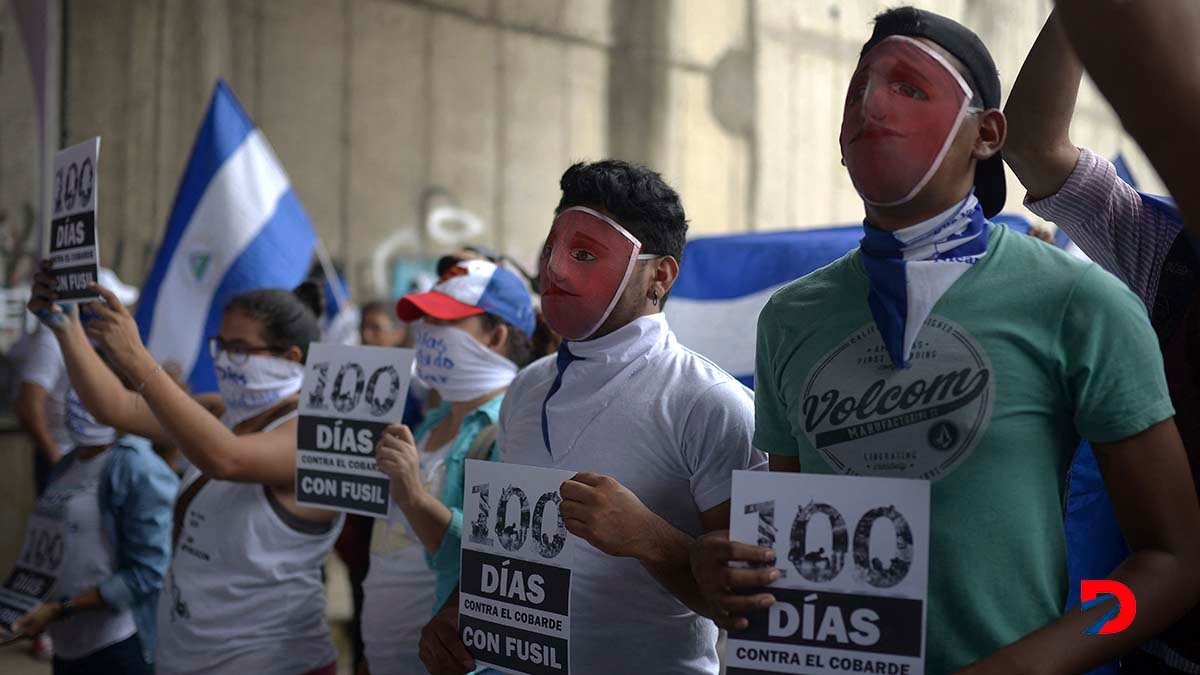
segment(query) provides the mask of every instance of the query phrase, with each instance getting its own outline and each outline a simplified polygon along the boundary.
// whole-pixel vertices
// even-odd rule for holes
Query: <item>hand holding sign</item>
[[[57,603],[41,603],[13,623],[12,629],[14,633],[28,637],[35,637],[44,631],[48,625],[60,617],[62,613],[62,606]]]
[[[156,366],[145,367],[147,360],[152,362],[153,358],[144,347],[135,321],[130,313],[111,291],[94,284],[91,288],[104,302],[90,302],[83,307],[95,316],[87,324],[87,334],[121,372],[134,382],[143,381],[147,373]]]
[[[771,593],[739,594],[738,589],[762,588],[781,578],[781,571],[769,566],[775,561],[775,553],[771,548],[730,541],[728,530],[709,533],[695,540],[691,553],[691,567],[705,601],[714,609],[714,621],[721,627],[731,631],[744,630],[750,624],[744,616],[754,611],[768,608],[775,600]],[[729,566],[734,561],[759,565],[758,568]]]
[[[409,506],[426,492],[421,479],[420,458],[412,432],[407,426],[400,424],[386,427],[375,450],[377,468],[392,480],[390,492],[394,502],[402,508]]]
[[[475,670],[475,662],[463,643],[458,632],[459,610],[457,597],[452,596],[451,601],[444,606],[422,630],[419,646],[419,657],[432,675],[462,675]]]
[[[562,498],[561,511],[566,529],[571,533],[582,538],[601,551],[611,556],[643,558],[654,545],[654,539],[648,535],[658,530],[656,526],[660,518],[646,507],[636,495],[611,477],[595,473],[581,472],[562,484],[560,491]]]
[[[59,293],[55,290],[56,284],[49,260],[41,263],[40,271],[35,273],[29,302],[27,304],[27,309],[49,328],[57,332],[65,330],[69,325],[71,320],[77,318],[77,307],[73,305],[62,306],[57,303]]]

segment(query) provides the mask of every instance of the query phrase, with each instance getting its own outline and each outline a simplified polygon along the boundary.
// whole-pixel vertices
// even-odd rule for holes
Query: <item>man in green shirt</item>
[[[986,48],[974,33],[946,17],[902,7],[880,15],[848,89],[841,136],[843,160],[866,209],[865,235],[858,250],[776,292],[758,319],[755,446],[770,453],[770,470],[932,480],[931,541],[926,663],[928,673],[1075,673],[1110,660],[1166,626],[1194,603],[1198,590],[1200,514],[1173,416],[1155,336],[1136,297],[1106,271],[987,221],[1004,207],[1004,179],[1000,155],[1005,133],[998,75]],[[1062,616],[1067,591],[1062,512],[1066,470],[1080,435],[1092,439],[1121,523],[1134,553],[1111,576],[1130,587],[1138,600],[1134,624],[1118,635],[1083,636],[1111,605]],[[736,595],[736,589],[762,586],[774,579],[775,569],[727,567],[730,560],[766,562],[770,550],[734,543],[716,533],[697,543],[692,566],[711,603],[729,613],[723,624],[734,631],[747,625],[740,616],[774,601],[767,593]]]

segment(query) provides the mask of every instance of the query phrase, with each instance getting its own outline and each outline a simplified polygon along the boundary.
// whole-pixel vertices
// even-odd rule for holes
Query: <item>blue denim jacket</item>
[[[117,549],[117,571],[98,585],[98,591],[108,605],[115,609],[129,608],[133,614],[146,663],[153,662],[157,597],[170,561],[173,516],[172,511],[180,479],[152,449],[149,441],[136,436],[124,436],[117,441],[107,462],[99,489],[101,516],[107,535]],[[55,466],[50,476],[51,483],[78,458],[72,451]]]
[[[437,553],[431,556],[426,552],[427,563],[436,573],[436,599],[433,612],[438,611],[458,585],[460,570],[460,554],[464,498],[465,466],[464,462],[477,435],[484,429],[497,423],[503,395],[499,395],[479,407],[464,418],[445,461],[445,482],[440,501],[451,510],[452,517]],[[450,404],[446,403],[428,414],[422,424],[415,432],[414,436],[417,440],[427,434],[450,413]],[[491,462],[499,458],[494,443],[487,457]]]

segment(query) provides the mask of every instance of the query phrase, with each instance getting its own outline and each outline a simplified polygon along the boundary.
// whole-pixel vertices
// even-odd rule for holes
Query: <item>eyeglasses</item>
[[[209,354],[215,360],[222,351],[228,355],[230,361],[236,365],[244,365],[251,354],[277,354],[284,351],[286,347],[268,346],[255,347],[238,344],[229,344],[219,337],[212,337],[208,339]]]

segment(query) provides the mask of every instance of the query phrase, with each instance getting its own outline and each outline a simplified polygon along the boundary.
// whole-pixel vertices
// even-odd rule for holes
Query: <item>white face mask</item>
[[[415,363],[418,377],[426,384],[437,391],[443,399],[452,402],[470,401],[509,385],[515,377],[518,369],[515,363],[485,347],[470,334],[456,327],[427,324],[423,321],[414,324],[417,353]]]
[[[92,447],[107,446],[116,442],[119,433],[113,428],[99,423],[83,405],[74,389],[70,389],[67,394],[65,408],[66,426],[73,443],[77,447]]]
[[[214,361],[219,389],[226,408],[222,421],[230,428],[271,408],[283,399],[300,391],[303,379],[303,364],[285,359],[264,355],[248,355],[245,364],[236,364],[231,361],[228,353],[220,351]]]

